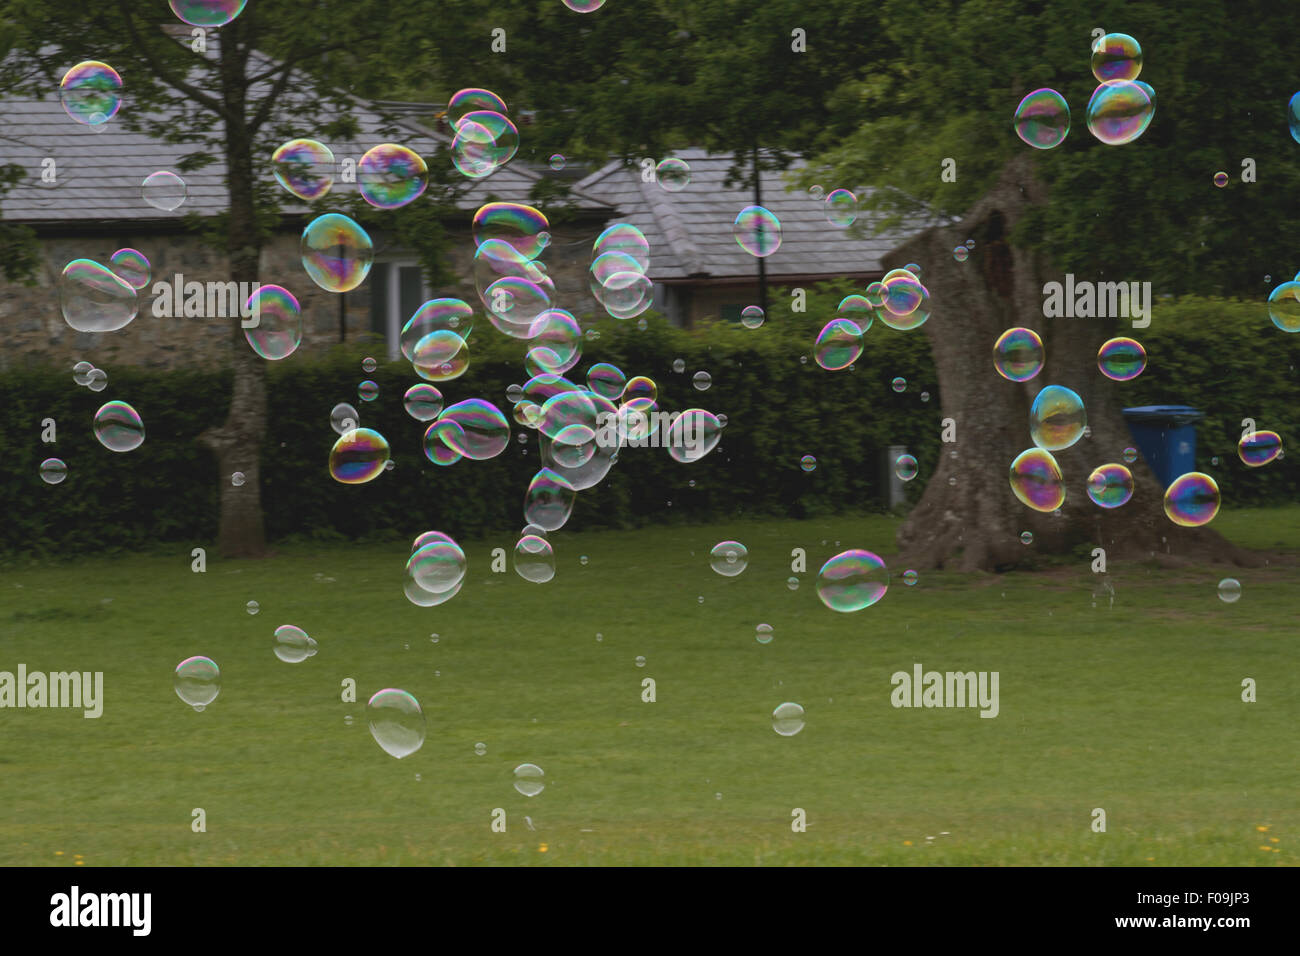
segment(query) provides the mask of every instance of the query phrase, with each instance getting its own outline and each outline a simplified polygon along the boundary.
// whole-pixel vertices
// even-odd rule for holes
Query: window
[[[374,263],[368,281],[371,287],[371,332],[386,344],[389,361],[400,357],[400,333],[403,326],[429,297],[420,266],[413,260],[394,260]]]

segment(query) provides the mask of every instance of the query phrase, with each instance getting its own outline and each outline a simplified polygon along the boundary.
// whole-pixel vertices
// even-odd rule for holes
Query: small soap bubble
[[[249,615],[256,615],[260,610],[260,603],[254,600],[249,600],[246,605],[246,610]]]
[[[44,482],[51,485],[61,483],[67,477],[67,465],[59,458],[48,458],[41,462],[39,469],[40,476]]]
[[[765,623],[760,623],[756,628],[756,641],[761,644],[767,644],[771,642],[774,636],[772,626]]]
[[[1020,539],[1023,545],[1028,545],[1032,544],[1034,537],[1033,533],[1029,531],[1021,532]]]
[[[514,769],[514,788],[521,794],[527,797],[532,797],[538,795],[545,789],[544,779],[544,771],[539,767],[530,763],[524,763]]]
[[[474,746],[475,755],[482,756],[486,754],[487,750],[485,743],[481,742],[477,742]]]
[[[1237,579],[1231,578],[1225,578],[1220,581],[1218,585],[1218,595],[1221,600],[1226,603],[1233,603],[1240,599],[1241,593],[1241,584]]]
[[[231,476],[231,484],[235,487],[240,487],[244,485],[247,477],[241,472],[234,472]]]

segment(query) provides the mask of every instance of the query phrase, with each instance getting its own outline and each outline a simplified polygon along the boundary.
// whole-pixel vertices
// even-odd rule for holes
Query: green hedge
[[[939,395],[925,336],[874,327],[853,372],[825,373],[810,357],[813,339],[846,287],[811,290],[806,314],[791,314],[783,301],[760,330],[717,324],[689,333],[649,314],[645,331],[635,322],[603,321],[571,377],[580,381],[589,365],[602,360],[657,380],[661,409],[702,407],[730,418],[718,449],[696,464],[679,465],[661,448],[626,449],[603,483],[579,494],[571,526],[586,528],[711,519],[741,512],[801,517],[882,507],[881,453],[888,444],[906,444],[930,474],[938,453]],[[0,405],[10,413],[11,439],[0,461],[0,485],[9,508],[0,537],[0,553],[64,554],[138,548],[167,540],[207,546],[216,536],[218,480],[214,458],[194,440],[205,427],[223,421],[229,404],[229,373],[111,367],[109,387],[98,395],[73,384],[70,369],[27,369],[0,375]],[[363,347],[347,346],[319,356],[297,355],[269,369],[270,410],[262,473],[267,529],[271,539],[410,537],[432,527],[460,536],[521,528],[523,492],[539,464],[536,440],[516,441],[497,459],[438,468],[422,456],[423,426],[405,415],[401,395],[418,380],[406,362],[385,363],[369,376],[360,369]],[[1147,373],[1126,387],[1128,404],[1184,403],[1207,410],[1197,458],[1219,478],[1229,503],[1294,500],[1300,478],[1300,454],[1252,472],[1236,461],[1235,448],[1241,417],[1289,437],[1295,434],[1299,338],[1274,330],[1258,303],[1187,300],[1157,303],[1151,328],[1140,335],[1151,357]],[[339,400],[358,407],[363,425],[378,429],[392,445],[395,469],[364,486],[344,486],[330,479],[325,466],[334,438],[327,415]],[[496,334],[482,318],[471,340],[470,371],[441,389],[448,402],[485,397],[509,414],[506,387],[524,381],[521,343]],[[89,427],[95,408],[114,397],[133,403],[146,423],[147,440],[131,454],[114,454],[99,446]],[[49,487],[38,478],[38,463],[53,455],[68,462],[69,478]],[[364,404],[355,394],[364,377],[379,383],[379,400]],[[49,416],[58,422],[58,444],[40,443],[40,421]],[[713,386],[699,393],[690,381],[698,369],[712,374]],[[803,473],[798,460],[807,453],[818,457],[817,470]],[[895,375],[909,382],[902,394],[889,388]],[[671,371],[678,357],[686,362],[683,374]]]

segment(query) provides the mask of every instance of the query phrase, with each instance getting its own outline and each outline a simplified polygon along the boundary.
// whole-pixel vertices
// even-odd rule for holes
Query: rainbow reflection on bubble
[[[873,323],[875,311],[865,296],[856,294],[850,294],[842,299],[837,308],[836,315],[836,320],[846,320],[853,323],[861,333],[867,332]]]
[[[1274,325],[1283,332],[1292,333],[1300,333],[1300,281],[1291,280],[1282,283],[1273,289],[1268,298],[1268,310],[1270,318]]]
[[[1131,471],[1123,465],[1115,463],[1100,465],[1089,476],[1087,483],[1087,495],[1094,503],[1105,509],[1119,508],[1132,498],[1134,481]]]
[[[752,205],[744,208],[737,216],[733,224],[733,236],[743,250],[753,256],[763,258],[771,255],[779,249],[782,239],[782,230],[780,221],[772,212],[761,206]]]
[[[363,155],[356,168],[358,190],[367,203],[381,209],[394,209],[407,205],[423,194],[427,185],[428,171],[424,160],[412,150],[399,144],[385,143],[374,147]]]
[[[1143,346],[1133,338],[1117,337],[1107,340],[1100,348],[1098,354],[1098,366],[1103,375],[1115,381],[1130,381],[1142,373],[1146,367],[1147,355]]]
[[[403,401],[404,407],[408,414],[417,421],[426,422],[435,420],[441,412],[443,407],[443,395],[433,384],[421,383],[413,386],[406,391]]]
[[[626,375],[617,367],[608,363],[598,363],[591,366],[588,371],[586,380],[588,389],[597,395],[612,401],[617,401],[623,394],[627,384]]]
[[[858,197],[849,190],[840,188],[834,190],[825,197],[825,211],[827,222],[831,225],[838,228],[847,228],[856,220],[858,213]]]
[[[439,421],[450,421],[459,426],[460,431],[451,430],[440,435],[444,443],[463,456],[475,460],[487,460],[500,454],[508,446],[510,433],[509,423],[503,413],[490,401],[475,398],[463,401],[450,406],[443,411]]]
[[[844,613],[855,612],[876,604],[886,593],[889,582],[889,575],[884,562],[878,555],[866,550],[854,549],[840,553],[828,560],[817,573],[816,590],[819,598],[825,606],[832,610]]]
[[[1093,46],[1091,61],[1092,71],[1098,82],[1119,81],[1135,81],[1142,68],[1142,53],[1140,45],[1136,39],[1126,34],[1112,33],[1099,38]]]
[[[1058,451],[1071,447],[1083,437],[1087,422],[1086,413],[1082,399],[1076,392],[1063,386],[1049,385],[1040,390],[1030,409],[1029,426],[1031,439],[1037,447],[1050,451]]]
[[[169,0],[169,4],[174,14],[187,25],[203,27],[221,27],[233,21],[245,8],[247,0]]]
[[[384,472],[384,466],[391,456],[388,442],[379,432],[366,428],[356,428],[338,437],[330,453],[328,466],[330,475],[337,481],[347,484],[361,484],[372,480]]]
[[[1012,382],[1026,382],[1037,376],[1043,367],[1045,358],[1043,342],[1037,332],[1028,328],[1016,327],[1008,329],[1001,334],[993,345],[994,366],[999,375]]]
[[[145,430],[140,416],[130,404],[122,401],[110,401],[99,408],[93,418],[93,429],[97,439],[106,449],[123,454],[139,447],[145,439]]]
[[[1223,188],[1227,186],[1229,178],[1227,173],[1223,171],[1214,173],[1213,180],[1214,185],[1219,188]]]
[[[147,286],[151,277],[151,264],[147,257],[141,252],[132,248],[124,248],[116,251],[110,258],[110,267],[113,273],[137,291],[141,290]]]
[[[834,371],[845,369],[859,358],[863,350],[863,340],[862,333],[858,325],[847,319],[838,318],[830,321],[819,333],[814,345],[814,356],[818,365],[825,369]]]
[[[367,277],[374,258],[374,248],[370,237],[364,229],[348,216],[331,212],[316,218],[304,230],[301,242],[302,262],[309,277],[321,288],[330,292],[346,292],[357,288]]]
[[[481,178],[490,174],[513,158],[519,147],[519,135],[517,127],[502,113],[492,110],[475,110],[465,114],[455,125],[456,132],[452,146],[452,161],[457,170],[468,178]]]
[[[438,330],[423,336],[415,346],[412,356],[412,367],[421,378],[434,382],[446,382],[457,378],[468,369],[470,358],[468,345],[460,335],[449,330]]]
[[[335,157],[328,147],[315,140],[301,138],[288,141],[276,149],[272,156],[273,174],[278,183],[293,195],[306,201],[318,199],[328,193],[334,182]]]
[[[900,480],[905,481],[910,481],[916,477],[918,473],[918,463],[916,458],[909,454],[903,454],[898,457],[895,462],[895,473]]]
[[[1241,438],[1238,444],[1238,454],[1241,461],[1249,467],[1260,467],[1275,460],[1282,453],[1282,441],[1278,433],[1271,431],[1254,431]]]
[[[296,351],[302,340],[303,328],[300,304],[293,294],[282,287],[274,285],[264,285],[255,290],[245,304],[245,310],[256,324],[243,330],[246,338],[253,350],[262,358],[274,361],[284,359]]]
[[[529,534],[521,537],[514,550],[514,566],[517,573],[526,580],[532,583],[546,583],[555,576],[555,559],[552,547],[546,539],[537,535]]]
[[[670,192],[678,192],[686,188],[691,180],[691,170],[689,165],[686,161],[679,158],[667,158],[658,163],[655,170],[657,182],[664,190]]]
[[[454,128],[466,114],[476,111],[490,111],[505,115],[509,112],[504,100],[494,92],[480,88],[466,88],[455,92],[449,100],[446,112],[447,118]]]
[[[1019,104],[1014,114],[1013,125],[1016,133],[1024,143],[1038,149],[1049,149],[1059,145],[1066,137],[1070,128],[1070,110],[1065,100],[1055,89],[1041,88],[1026,95]]]
[[[1207,524],[1217,515],[1221,503],[1220,492],[1217,484],[1211,476],[1199,472],[1190,472],[1178,477],[1166,490],[1163,501],[1165,513],[1174,523],[1184,527],[1199,527]]]
[[[607,0],[563,0],[564,6],[573,11],[582,14],[591,13],[601,8]]]
[[[119,110],[121,103],[122,80],[117,71],[107,64],[99,61],[84,61],[72,67],[65,73],[60,84],[60,100],[66,113],[78,123],[89,126],[100,126],[112,118]]]
[[[472,329],[473,310],[465,301],[454,298],[439,298],[424,302],[402,329],[400,335],[400,347],[403,355],[408,361],[414,359],[415,349],[425,336],[437,331],[450,331],[465,339]]]
[[[510,202],[492,202],[480,207],[472,219],[472,231],[476,247],[481,247],[487,240],[498,240],[506,243],[527,260],[537,259],[547,244],[541,237],[549,234],[549,222],[544,214],[532,206]]]
[[[58,281],[58,287],[61,311],[67,324],[76,331],[100,333],[117,331],[129,324],[137,315],[139,303],[137,290],[110,269],[90,259],[76,259],[66,265]]]
[[[1011,463],[1009,476],[1010,486],[1017,499],[1034,510],[1045,513],[1050,513],[1060,508],[1065,499],[1065,487],[1063,477],[1055,458],[1047,451],[1041,448],[1031,448],[1020,453]]]
[[[1152,98],[1142,86],[1130,81],[1117,80],[1101,84],[1094,92],[1087,107],[1086,116],[1088,129],[1097,139],[1108,145],[1116,146],[1130,143],[1142,135],[1150,123],[1154,114]]]

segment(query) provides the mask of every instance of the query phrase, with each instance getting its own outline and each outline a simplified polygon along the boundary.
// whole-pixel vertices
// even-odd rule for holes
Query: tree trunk
[[[252,350],[244,335],[239,316],[232,319],[232,400],[227,418],[221,427],[207,430],[198,438],[217,456],[220,499],[218,550],[225,557],[260,557],[267,553],[260,490],[260,454],[267,428],[267,405],[265,361]],[[227,164],[229,207],[227,246],[231,279],[236,282],[257,282],[261,243],[255,214],[253,144],[247,124],[246,80],[247,46],[240,43],[239,30],[234,23],[223,29],[221,56],[222,97],[227,109],[225,158]],[[240,471],[246,479],[236,487],[231,476]]]
[[[1043,283],[1063,280],[1038,253],[1010,245],[1010,231],[1030,206],[1047,202],[1046,189],[1034,179],[1030,157],[1019,157],[1006,165],[997,184],[955,225],[929,228],[884,257],[887,269],[918,262],[931,297],[932,316],[923,327],[930,342],[938,376],[942,416],[955,422],[955,442],[940,445],[942,451],[920,501],[898,532],[902,567],[1004,571],[1040,553],[1067,553],[1080,546],[1104,548],[1107,558],[1155,558],[1168,565],[1194,560],[1259,565],[1263,557],[1234,546],[1209,527],[1190,529],[1175,525],[1163,512],[1163,487],[1141,458],[1130,466],[1136,483],[1131,501],[1115,510],[1103,510],[1086,496],[1086,478],[1096,466],[1123,461],[1123,450],[1134,444],[1121,413],[1125,385],[1103,377],[1095,359],[1101,342],[1116,335],[1142,336],[1112,319],[1043,317]],[[1074,389],[1084,401],[1090,433],[1069,449],[1054,453],[1066,481],[1066,499],[1058,514],[1042,514],[1020,503],[1009,486],[1009,466],[1016,455],[1033,446],[1029,433],[1029,408],[1040,389],[1051,383]],[[1016,325],[1036,330],[1044,340],[1044,369],[1027,383],[1013,383],[1001,377],[993,368],[992,347],[999,334]],[[955,262],[952,249],[970,238],[976,243],[967,262]],[[1034,543],[1026,547],[1019,536],[1032,531]],[[1079,280],[1107,281],[1107,276],[1079,276]]]

